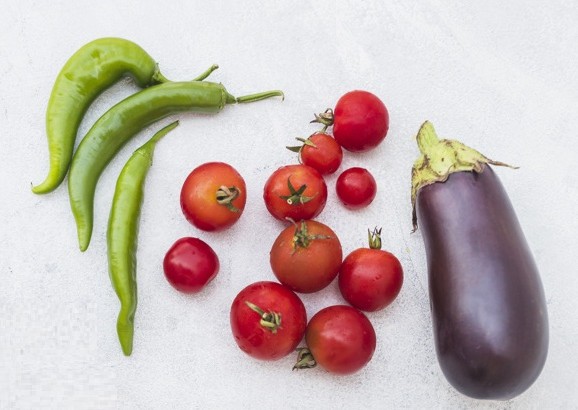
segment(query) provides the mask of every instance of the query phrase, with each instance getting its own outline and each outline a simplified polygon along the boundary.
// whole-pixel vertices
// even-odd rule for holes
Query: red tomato
[[[350,306],[338,305],[324,308],[313,316],[308,324],[305,337],[308,348],[316,363],[331,373],[342,374],[350,374],[358,371],[370,361],[376,348],[376,334],[370,321],[362,312]]]
[[[326,287],[334,280],[338,273],[342,262],[342,247],[338,238],[334,231],[324,224],[310,220],[299,223],[295,226],[288,227],[282,231],[275,241],[270,252],[270,264],[275,275],[280,282],[294,291],[304,293],[310,293],[318,291]]]
[[[327,187],[320,173],[313,168],[305,165],[287,165],[276,170],[265,183],[263,196],[268,211],[276,218],[280,220],[285,220],[289,218],[295,221],[310,219],[314,218],[324,209],[327,198]]]
[[[354,167],[346,170],[341,173],[336,182],[336,191],[339,198],[344,205],[350,209],[358,209],[368,206],[375,198],[377,190],[377,185],[375,179],[369,171],[363,168],[358,167]]]
[[[299,297],[289,289],[275,282],[262,281],[250,285],[245,288],[237,295],[232,304],[230,314],[230,322],[234,338],[239,348],[252,357],[263,360],[275,360],[283,357],[294,351],[298,344],[302,339],[306,329],[307,319],[305,307]]]
[[[338,101],[332,113],[330,109],[323,114],[316,116],[316,122],[320,122],[326,126],[333,125],[333,134],[336,141],[344,148],[353,152],[360,152],[367,151],[377,146],[386,137],[389,126],[389,116],[387,108],[379,98],[370,92],[356,90],[344,94]]]
[[[187,293],[197,293],[217,275],[220,266],[218,258],[216,254],[210,246],[198,238],[185,237],[176,241],[167,252],[164,258],[163,265],[165,275],[170,284],[179,291]]]
[[[234,224],[242,215],[246,201],[246,187],[244,179],[232,166],[221,162],[210,162],[201,165],[193,170],[186,179],[182,187],[180,198],[181,208],[187,220],[200,229],[207,231],[221,230]]]
[[[342,264],[338,279],[340,291],[347,302],[358,309],[366,311],[377,311],[387,306],[399,295],[403,282],[403,270],[400,262],[392,253],[382,250],[379,235],[380,231],[376,231],[370,237],[370,248],[361,248],[354,251],[347,256]]]
[[[342,162],[343,154],[341,146],[336,142],[334,138],[324,132],[319,132],[312,135],[307,139],[297,138],[299,141],[303,142],[303,146],[291,147],[287,147],[291,150],[299,153],[300,162],[311,167],[316,169],[320,174],[325,175],[332,174],[338,169]]]

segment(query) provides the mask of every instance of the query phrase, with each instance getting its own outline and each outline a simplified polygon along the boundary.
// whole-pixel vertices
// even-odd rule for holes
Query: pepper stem
[[[158,64],[157,64],[149,85],[164,83],[169,82],[171,81],[165,77],[160,71]]]
[[[248,103],[262,100],[277,96],[282,97],[282,100],[284,100],[284,93],[280,90],[273,90],[239,97],[236,97],[236,103]]]
[[[246,300],[245,303],[250,309],[259,314],[261,318],[260,321],[260,325],[275,334],[281,326],[281,314],[273,311],[266,312],[256,305]]]
[[[220,67],[216,64],[214,64],[209,67],[209,68],[199,75],[192,80],[193,81],[201,81],[205,79],[214,71]]]

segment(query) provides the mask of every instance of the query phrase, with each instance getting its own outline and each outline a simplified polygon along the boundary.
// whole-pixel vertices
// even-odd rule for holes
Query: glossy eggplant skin
[[[505,400],[515,397],[527,389],[538,377],[546,361],[549,339],[547,309],[542,285],[536,265],[510,201],[499,179],[490,166],[486,165],[481,172],[458,172],[450,174],[446,182],[438,182],[422,187],[417,196],[417,214],[426,250],[430,297],[436,350],[440,366],[447,379],[458,391],[473,398]]]

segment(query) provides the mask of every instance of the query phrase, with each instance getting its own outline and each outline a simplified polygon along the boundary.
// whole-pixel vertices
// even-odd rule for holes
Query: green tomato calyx
[[[249,308],[255,312],[260,315],[260,325],[272,333],[276,333],[281,326],[281,314],[277,312],[270,311],[266,312],[256,305],[246,300],[245,303]]]

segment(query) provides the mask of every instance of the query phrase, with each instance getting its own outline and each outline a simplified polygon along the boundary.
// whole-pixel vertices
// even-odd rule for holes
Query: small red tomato
[[[353,306],[364,311],[376,311],[388,306],[399,295],[403,282],[403,271],[400,261],[391,253],[381,249],[380,229],[369,234],[370,248],[361,248],[354,251],[347,256],[342,264],[338,281],[340,290],[345,300]]]
[[[185,293],[197,293],[217,275],[220,266],[218,258],[216,254],[210,246],[198,238],[185,237],[176,241],[167,252],[164,258],[163,265],[165,275],[170,284],[176,289]]]
[[[312,135],[307,139],[297,138],[304,145],[286,148],[299,153],[300,162],[311,167],[316,169],[320,174],[325,175],[332,174],[338,169],[342,162],[343,154],[341,146],[336,142],[334,138],[324,132],[319,132]]]
[[[232,225],[241,217],[246,203],[246,187],[243,177],[231,166],[221,162],[210,162],[201,165],[193,170],[186,179],[182,187],[180,198],[181,208],[187,220],[200,229],[207,231],[212,231],[224,229]]]
[[[305,338],[308,349],[315,362],[329,372],[337,374],[350,374],[358,371],[370,361],[376,348],[376,334],[370,321],[362,312],[350,306],[338,305],[324,308],[313,316],[307,326]],[[311,367],[310,364],[304,367]]]
[[[327,126],[333,125],[333,134],[336,141],[344,148],[353,152],[360,152],[367,151],[375,147],[386,137],[389,127],[389,113],[383,102],[375,95],[366,91],[355,90],[344,94],[338,101],[334,110],[329,109],[324,113],[316,116],[315,122],[319,122]]]
[[[298,344],[302,340],[307,324],[306,310],[300,298],[293,292],[284,286],[274,282],[262,281],[250,285],[245,288],[235,297],[230,310],[230,322],[234,339],[242,351],[255,358],[263,360],[274,360],[279,359],[294,351]]]
[[[335,232],[322,223],[310,220],[301,222],[293,226],[288,227],[282,231],[275,241],[270,252],[270,262],[272,270],[279,281],[286,286],[294,291],[304,293],[310,293],[318,291],[326,287],[334,280],[338,273],[342,262],[342,246]]]
[[[284,166],[276,170],[268,179],[265,184],[263,197],[267,208],[271,215],[280,220],[285,220],[289,218],[295,221],[310,219],[314,218],[324,209],[327,198],[327,187],[320,173],[312,167],[300,164],[301,165],[290,165]]]
[[[342,172],[339,176],[336,182],[336,191],[339,198],[344,205],[350,209],[358,209],[368,206],[375,198],[377,190],[377,185],[375,179],[369,171],[363,168],[357,167],[353,167]]]

